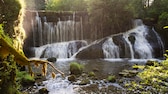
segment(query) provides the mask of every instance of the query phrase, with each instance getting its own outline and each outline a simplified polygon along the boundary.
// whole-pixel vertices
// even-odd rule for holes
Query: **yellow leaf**
[[[42,73],[45,77],[46,76],[47,70],[47,63],[44,63],[42,69]]]
[[[168,27],[168,26],[164,26],[163,29],[167,29]]]
[[[39,67],[39,63],[34,63],[34,65],[38,68]]]
[[[56,75],[53,71],[52,73],[52,78],[55,78],[56,76]]]

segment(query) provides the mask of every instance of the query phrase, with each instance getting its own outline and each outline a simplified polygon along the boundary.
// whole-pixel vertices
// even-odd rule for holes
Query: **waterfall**
[[[35,57],[44,58],[56,57],[57,58],[70,58],[72,57],[88,59],[103,58],[120,58],[141,59],[150,59],[160,57],[163,55],[164,51],[164,46],[160,37],[154,29],[147,26],[143,24],[142,20],[138,19],[134,21],[134,28],[126,32],[113,35],[106,37],[91,43],[88,45],[86,40],[84,40],[84,35],[85,35],[89,33],[85,33],[84,28],[85,28],[83,24],[84,19],[80,16],[76,16],[75,12],[70,16],[64,18],[64,19],[60,17],[56,17],[56,21],[50,21],[44,16],[40,17],[37,11],[35,18],[33,19],[35,20],[31,20],[32,32],[33,43],[34,47],[33,47],[35,55]]]
[[[124,33],[121,33],[109,36],[100,40],[98,40],[92,43],[86,47],[80,49],[75,55],[76,58],[86,59],[95,58],[122,58],[139,59],[150,59],[158,57],[161,57],[163,54],[163,50],[164,50],[162,41],[161,40],[161,39],[155,31],[147,26],[143,24],[142,20],[135,20],[134,24],[134,28]]]
[[[146,38],[146,36],[148,33],[147,27],[143,25],[139,25],[141,26],[138,26],[131,30],[127,32],[122,34],[122,35],[124,39],[126,43],[127,41],[127,46],[129,47],[125,47],[124,51],[125,50],[129,50],[131,52],[129,52],[130,54],[128,55],[131,55],[126,57],[131,57],[131,59],[137,58],[142,59],[149,59],[153,58],[153,49],[152,47]],[[108,39],[103,43],[103,44],[102,48],[104,53],[105,58],[120,58],[119,52],[120,54],[119,50],[122,50],[120,49],[119,49],[118,45],[117,45],[112,41],[113,37]],[[132,36],[132,40],[131,38]]]
[[[47,21],[47,19],[44,15],[44,17],[40,17],[37,11],[36,13],[35,20],[32,20],[31,24],[33,31],[32,29],[33,39],[33,43],[34,47],[39,46],[40,46],[53,43],[60,42],[75,40],[83,40],[83,26],[82,22],[83,20],[81,16],[77,21],[77,18],[75,12],[72,14],[72,18],[70,15],[68,18],[69,19],[63,19],[56,17],[54,18],[58,20],[54,22]]]

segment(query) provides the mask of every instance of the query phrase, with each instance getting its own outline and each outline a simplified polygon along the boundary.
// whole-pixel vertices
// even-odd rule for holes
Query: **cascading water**
[[[103,51],[104,54],[106,58],[120,58],[119,55],[119,50],[118,46],[115,45],[112,39],[113,38],[110,38],[108,39],[104,42],[102,47]]]
[[[121,58],[142,59],[149,59],[154,58],[161,57],[163,53],[164,47],[160,37],[159,36],[154,30],[154,29],[148,27],[143,24],[142,20],[139,19],[134,21],[134,28],[128,31],[127,32],[109,36],[105,38],[102,38],[102,42],[101,40],[94,41],[96,42],[90,44],[86,47],[83,47],[87,45],[87,41],[84,41],[84,33],[83,28],[85,28],[83,25],[83,21],[82,17],[79,16],[77,21],[76,18],[75,13],[63,20],[62,18],[57,18],[56,22],[47,21],[47,20],[46,16],[42,17],[37,13],[36,14],[35,19],[31,22],[33,38],[33,42],[35,57],[44,58],[56,57],[57,58],[69,58],[73,57],[83,59],[83,58],[87,59],[98,58]]]
[[[123,34],[123,37],[127,43],[129,47],[128,47],[130,51],[130,55],[132,56],[129,56],[133,59],[136,58],[145,59],[149,59],[153,58],[152,52],[153,54],[153,49],[150,44],[148,40],[147,41],[146,37],[149,31],[148,30],[146,26],[142,24],[138,23],[135,28]],[[132,40],[131,38],[132,36]]]
[[[151,59],[157,57],[155,56],[159,56],[162,57],[164,48],[163,49],[163,44],[160,38],[157,33],[152,30],[143,24],[141,20],[135,20],[135,27],[132,29],[124,33],[122,33],[110,36],[103,39],[96,43],[90,44],[90,46],[86,47],[82,50],[79,50],[75,57],[78,58],[86,59],[93,58],[122,58],[141,59]],[[97,50],[98,53],[99,51],[99,54],[97,54],[95,53],[97,52],[92,50]],[[160,51],[160,53],[155,52],[157,51]],[[85,54],[85,56],[81,55],[84,54]],[[155,55],[158,54],[160,55]],[[86,58],[83,58],[84,57]]]
[[[125,33],[124,35],[123,33],[123,38],[124,38],[129,47],[127,47],[131,49],[130,50],[131,59],[134,59],[134,53],[132,45],[130,41],[129,40],[129,33]]]
[[[86,41],[78,40],[79,41],[74,41],[64,42],[49,44],[39,47],[35,47],[33,48],[35,52],[35,57],[42,58],[48,58],[52,57],[59,58],[69,58],[73,56],[71,55],[74,55],[79,49],[80,48],[87,45],[87,42]]]

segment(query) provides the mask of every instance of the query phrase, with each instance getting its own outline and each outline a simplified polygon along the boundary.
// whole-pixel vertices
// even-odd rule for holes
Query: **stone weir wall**
[[[27,37],[25,41],[25,45],[23,46],[30,47],[36,47],[52,43],[59,42],[75,40],[83,40],[92,39],[91,36],[90,31],[88,15],[86,12],[65,12],[67,11],[62,12],[44,11],[33,11],[27,10],[25,14],[23,25],[26,32]]]

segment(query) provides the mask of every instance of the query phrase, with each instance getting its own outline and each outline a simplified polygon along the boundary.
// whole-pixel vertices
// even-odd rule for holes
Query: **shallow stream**
[[[106,81],[107,77],[110,75],[115,75],[118,80],[119,76],[118,73],[125,69],[130,69],[133,64],[143,64],[148,60],[144,59],[101,59],[85,60],[67,59],[59,59],[54,63],[55,65],[55,66],[63,72],[65,73],[65,78],[61,77],[61,75],[59,74],[57,74],[56,78],[53,79],[50,74],[47,76],[47,80],[42,82],[43,84],[42,86],[38,86],[36,85],[38,89],[43,88],[47,88],[47,89],[49,92],[49,94],[103,94],[115,94],[118,92],[117,90],[124,92],[125,89],[117,83],[110,83]],[[81,77],[78,77],[76,81],[74,82],[72,82],[68,81],[68,77],[70,74],[69,70],[69,66],[71,62],[77,62],[84,65],[84,71]],[[92,72],[93,70],[96,76],[96,79],[89,79],[89,83],[84,85],[79,85],[79,84],[81,81],[82,78],[83,80],[85,76],[83,76],[89,72]],[[119,93],[121,93],[120,91]]]

